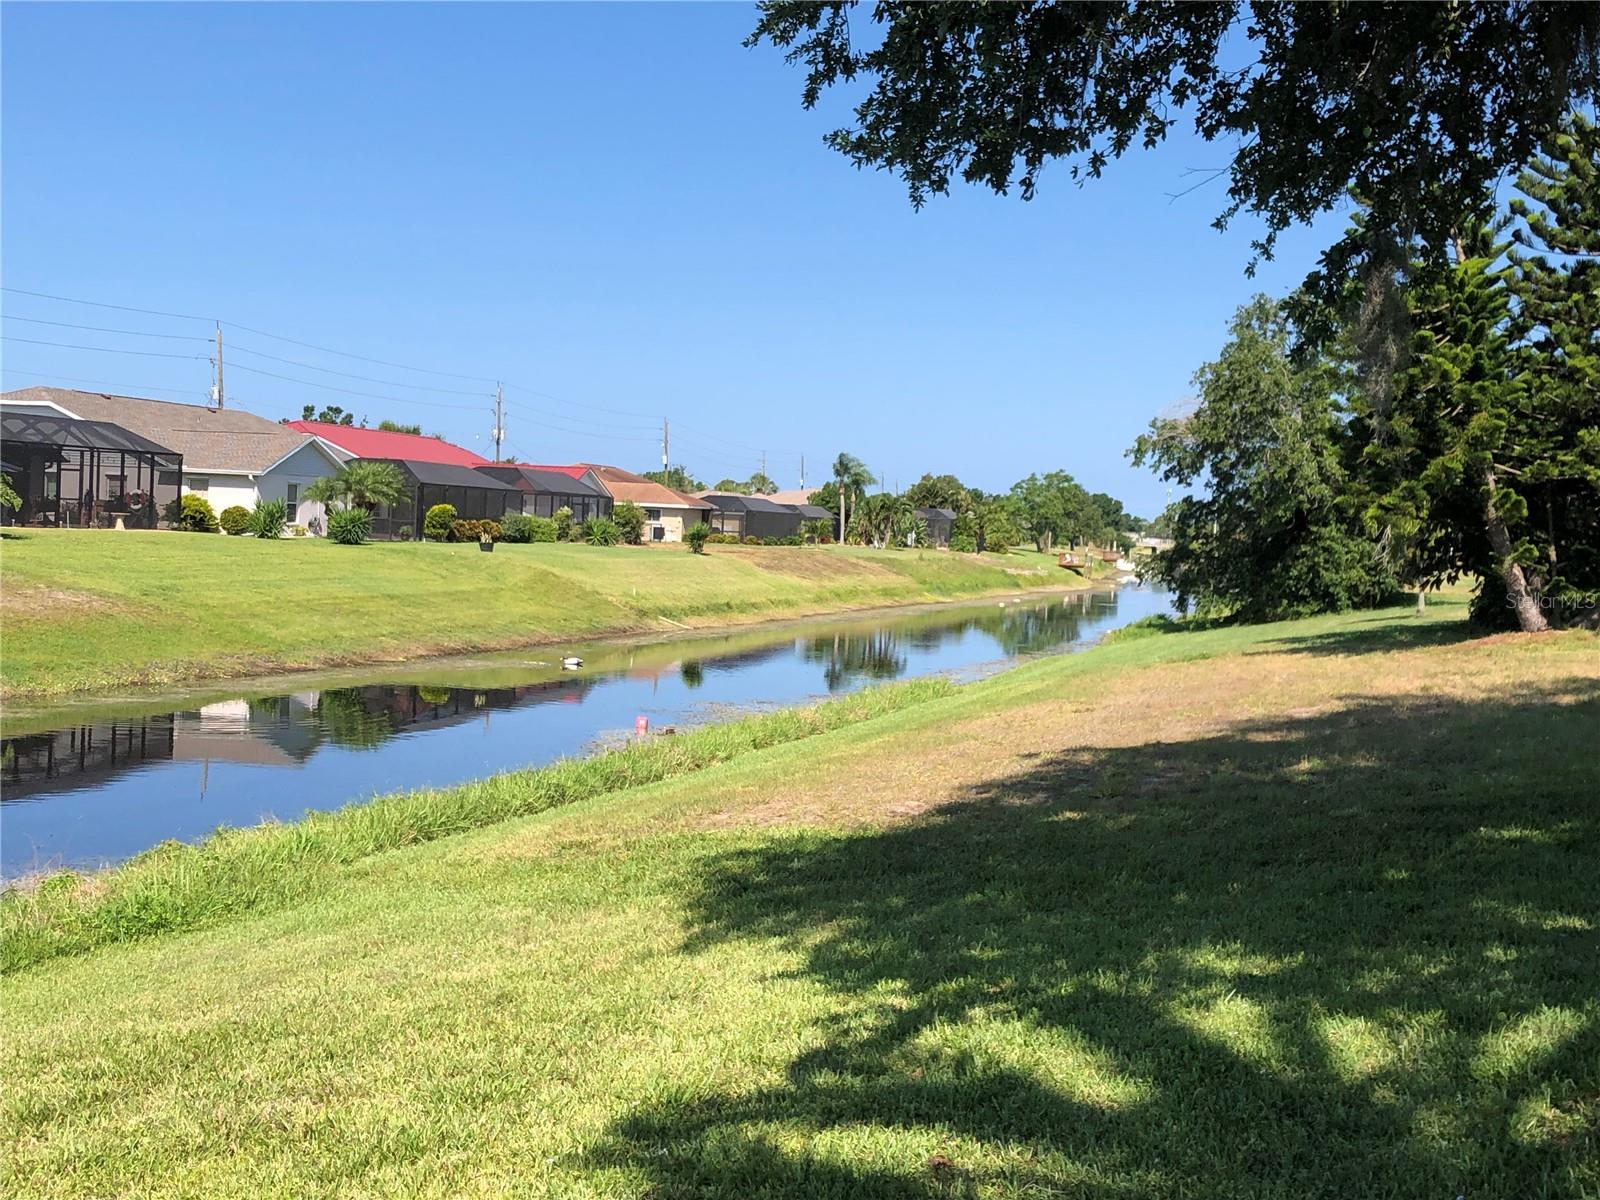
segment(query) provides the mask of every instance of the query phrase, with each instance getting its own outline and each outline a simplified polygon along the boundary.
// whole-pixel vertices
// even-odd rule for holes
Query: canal
[[[0,875],[7,879],[60,866],[87,868],[115,863],[167,839],[196,840],[218,827],[281,820],[398,790],[447,785],[591,751],[632,735],[641,717],[657,732],[837,694],[874,683],[942,674],[970,679],[1023,657],[1083,648],[1112,629],[1171,608],[1165,593],[1131,584],[1118,589],[1060,593],[902,613],[874,613],[664,640],[547,648],[253,682],[248,695],[231,692],[68,705],[23,714],[0,723]],[[583,657],[577,671],[560,665],[568,653]]]

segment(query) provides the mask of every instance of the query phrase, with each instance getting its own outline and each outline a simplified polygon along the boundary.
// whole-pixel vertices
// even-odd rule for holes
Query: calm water
[[[660,643],[578,647],[586,666],[577,672],[561,671],[558,648],[284,680],[278,694],[102,705],[77,705],[9,722],[0,739],[0,873],[9,878],[51,865],[92,866],[116,862],[166,839],[196,840],[220,825],[249,825],[271,816],[283,820],[393,790],[446,785],[572,755],[632,735],[640,715],[656,730],[848,691],[870,683],[945,673],[974,675],[1018,657],[1081,648],[1115,627],[1170,608],[1166,594],[1131,585],[1121,589],[943,608],[932,612],[833,620]]]

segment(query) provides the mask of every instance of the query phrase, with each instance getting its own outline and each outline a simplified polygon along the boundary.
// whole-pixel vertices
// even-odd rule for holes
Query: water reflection
[[[261,697],[225,699],[170,712],[107,711],[57,728],[0,737],[0,870],[7,878],[45,865],[112,862],[170,837],[195,839],[222,823],[251,824],[269,814],[284,819],[397,788],[444,785],[575,753],[649,715],[655,727],[724,715],[729,709],[796,702],[869,684],[1045,652],[1083,642],[1118,624],[1167,608],[1165,597],[1139,588],[1031,602],[972,606],[907,616],[817,622],[808,629],[749,631],[701,639],[585,651],[592,669],[572,675],[549,663],[501,657],[437,666],[438,682],[368,682]]]

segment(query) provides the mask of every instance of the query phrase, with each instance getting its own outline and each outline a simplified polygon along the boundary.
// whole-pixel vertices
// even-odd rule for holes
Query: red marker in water
[[[642,715],[636,717],[635,727],[636,735],[643,736],[648,732],[649,724],[648,716]]]

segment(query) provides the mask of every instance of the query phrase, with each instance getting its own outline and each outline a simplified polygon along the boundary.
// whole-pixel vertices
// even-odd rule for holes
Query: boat
[[[1069,552],[1063,552],[1058,557],[1058,567],[1081,571],[1088,565],[1082,557]]]
[[[576,670],[581,668],[584,664],[584,660],[580,657],[574,655],[561,658],[561,667],[565,670]]]

